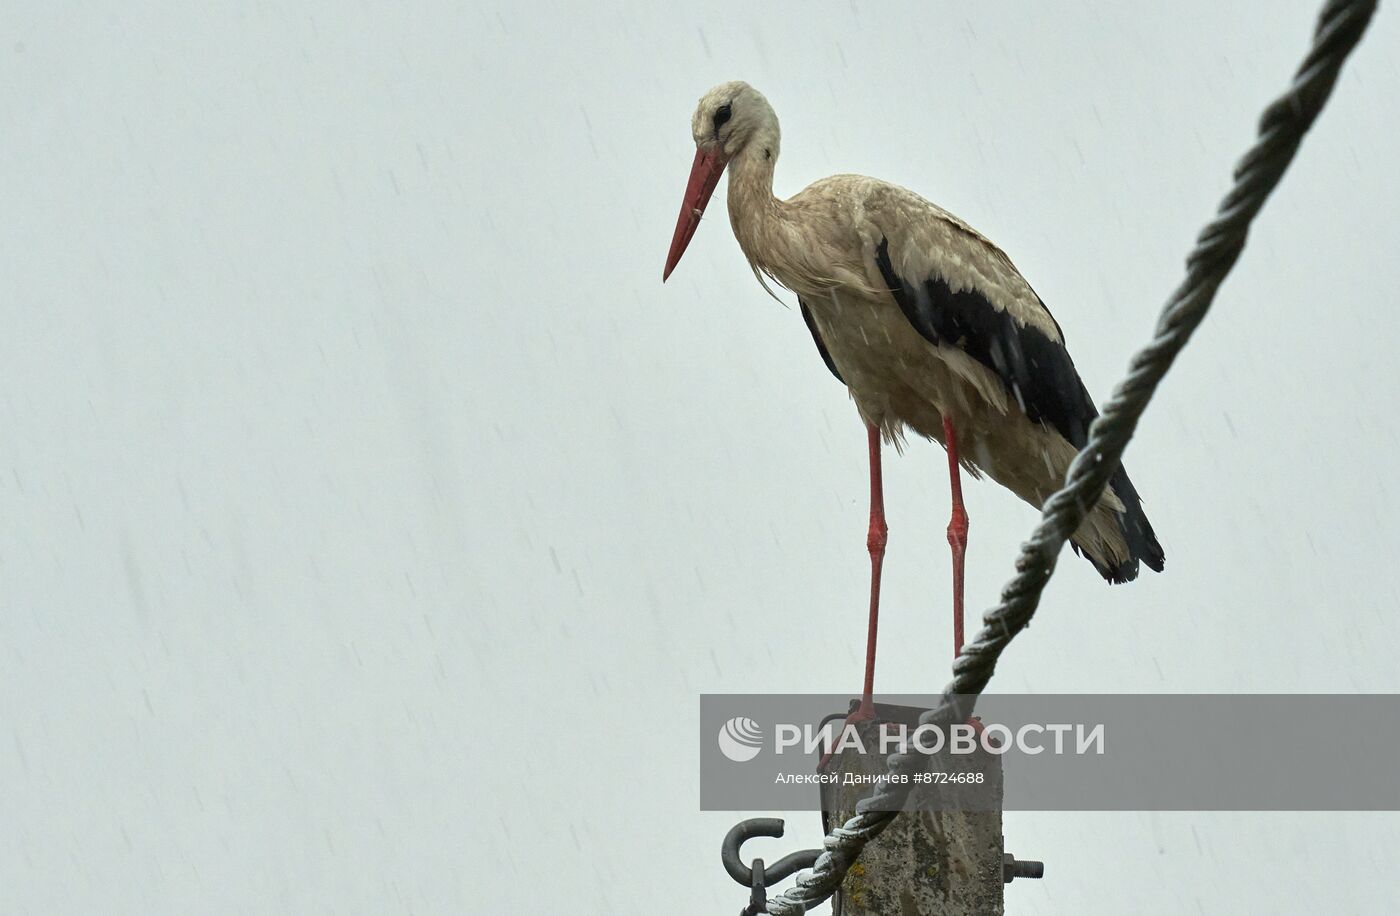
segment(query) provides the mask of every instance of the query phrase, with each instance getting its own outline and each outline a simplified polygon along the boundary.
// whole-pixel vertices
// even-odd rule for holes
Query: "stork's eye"
[[[731,105],[725,104],[716,111],[714,117],[714,123],[716,130],[731,119],[732,114]]]

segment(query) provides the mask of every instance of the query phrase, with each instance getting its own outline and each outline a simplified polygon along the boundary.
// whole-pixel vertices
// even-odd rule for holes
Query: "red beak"
[[[702,215],[728,162],[720,155],[697,149],[678,220],[663,274],[663,283],[669,277],[686,249],[698,226]]]

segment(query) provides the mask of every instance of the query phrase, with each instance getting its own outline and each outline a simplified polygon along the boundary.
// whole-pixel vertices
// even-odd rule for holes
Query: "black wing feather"
[[[844,380],[834,364],[827,347],[822,339],[809,306],[799,297],[799,304],[802,315],[822,359],[826,366],[836,378],[840,382],[844,385]]]
[[[1008,311],[997,308],[978,290],[953,290],[946,280],[935,275],[907,283],[894,269],[888,253],[888,239],[882,239],[876,251],[876,265],[896,302],[913,327],[932,344],[958,347],[999,377],[1029,419],[1049,425],[1077,449],[1088,441],[1088,428],[1099,414],[1064,345],[1034,326],[1021,324]],[[1140,505],[1139,496],[1121,465],[1109,485],[1127,508],[1118,518],[1132,557],[1117,569],[1098,568],[1109,581],[1124,581],[1136,577],[1139,559],[1158,572],[1164,567],[1164,554]]]
[[[1030,419],[1050,425],[1078,449],[1087,441],[1088,426],[1097,415],[1096,407],[1079,377],[1067,349],[1038,328],[1020,324],[1009,312],[996,308],[979,290],[953,290],[942,277],[928,277],[920,283],[905,283],[894,270],[888,254],[888,242],[882,238],[875,260],[892,295],[910,323],[931,343],[959,347],[999,377]]]

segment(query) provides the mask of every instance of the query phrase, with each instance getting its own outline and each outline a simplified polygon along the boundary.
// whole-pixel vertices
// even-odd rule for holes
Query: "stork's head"
[[[779,133],[776,115],[764,96],[745,82],[733,81],[713,87],[700,100],[692,119],[692,131],[697,150],[663,276],[663,283],[674,269],[695,232],[705,209],[726,166],[739,155],[754,155],[770,162],[778,156]]]
[[[776,143],[777,118],[765,97],[746,82],[732,81],[712,88],[700,100],[692,119],[692,133],[698,149],[718,156],[726,162],[735,156],[760,134]],[[770,154],[776,154],[776,150],[770,150]]]

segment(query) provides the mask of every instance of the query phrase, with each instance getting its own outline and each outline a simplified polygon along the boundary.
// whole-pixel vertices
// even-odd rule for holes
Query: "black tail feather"
[[[1121,466],[1111,479],[1109,486],[1125,507],[1125,511],[1115,516],[1128,548],[1129,558],[1116,566],[1105,565],[1083,551],[1071,540],[1070,545],[1074,552],[1088,560],[1105,580],[1112,584],[1120,584],[1137,579],[1140,563],[1145,563],[1152,571],[1163,572],[1165,555],[1141,506],[1141,500],[1125,471]]]
[[[1101,575],[1112,584],[1131,581],[1137,577],[1140,563],[1145,563],[1152,571],[1160,572],[1164,569],[1165,559],[1164,552],[1142,508],[1140,498],[1125,470],[1121,466],[1110,480],[1109,487],[1124,505],[1124,511],[1116,517],[1128,548],[1130,557],[1116,567],[1107,567],[1091,560]]]

